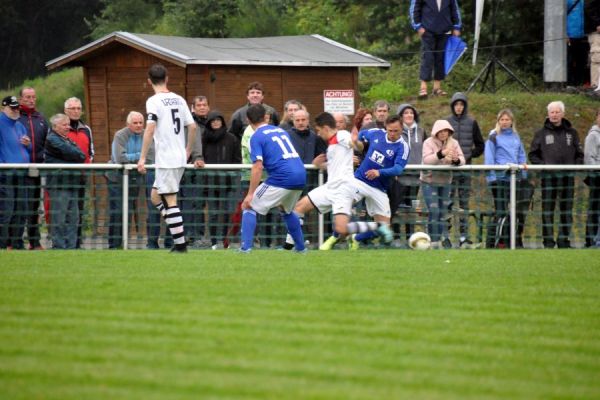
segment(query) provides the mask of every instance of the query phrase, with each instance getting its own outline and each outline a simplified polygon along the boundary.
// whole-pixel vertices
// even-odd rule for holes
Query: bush
[[[64,101],[70,97],[79,97],[85,105],[84,95],[83,78],[83,73],[81,68],[72,68],[59,71],[43,77],[27,80],[13,90],[4,90],[0,91],[0,98],[10,95],[18,95],[20,88],[27,86],[35,88],[37,97],[37,109],[47,118],[56,113],[63,112],[64,108]]]
[[[384,99],[390,102],[396,102],[407,96],[409,92],[407,88],[396,82],[390,81],[384,81],[374,85],[366,92],[364,96],[364,100],[372,103],[380,99]]]

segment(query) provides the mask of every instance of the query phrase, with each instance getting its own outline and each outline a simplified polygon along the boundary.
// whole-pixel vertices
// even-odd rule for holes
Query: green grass
[[[195,398],[294,399],[381,399],[404,398],[447,399],[580,399],[600,397],[600,264],[595,251],[479,251],[419,252],[403,251],[313,252],[305,256],[279,252],[257,251],[249,256],[226,252],[195,251],[183,256],[154,251],[0,252],[0,399],[172,399]]]

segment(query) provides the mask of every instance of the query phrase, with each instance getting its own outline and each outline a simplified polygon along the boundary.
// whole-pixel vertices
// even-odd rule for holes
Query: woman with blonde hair
[[[526,155],[523,144],[517,131],[515,117],[510,109],[503,109],[497,115],[495,128],[490,132],[489,137],[485,144],[484,159],[484,165],[526,164]],[[510,192],[510,175],[503,171],[489,171],[486,178],[491,190],[496,211],[495,222],[495,234],[491,233],[492,229],[488,229],[487,247],[504,247],[508,245],[509,230],[508,211]],[[525,219],[525,212],[517,210],[517,234],[516,247],[523,247],[522,237]],[[522,187],[527,176],[526,171],[522,171],[520,182]]]

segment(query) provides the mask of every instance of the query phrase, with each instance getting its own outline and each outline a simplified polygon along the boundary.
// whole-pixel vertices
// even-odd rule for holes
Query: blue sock
[[[294,240],[296,250],[300,251],[305,250],[304,239],[301,226],[299,217],[293,212],[282,215],[286,225],[289,233]]]
[[[257,220],[256,212],[253,210],[244,210],[242,215],[241,234],[242,243],[241,248],[243,250],[247,250],[253,248],[254,234],[256,228]]]
[[[370,240],[378,236],[376,232],[374,231],[367,231],[369,232],[360,233],[356,234],[355,239],[358,241],[365,241]]]

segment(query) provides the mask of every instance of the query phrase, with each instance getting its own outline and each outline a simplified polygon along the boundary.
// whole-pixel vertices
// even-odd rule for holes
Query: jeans
[[[450,199],[450,184],[435,184],[423,183],[422,187],[424,199],[429,212],[428,221],[428,231],[432,241],[435,242],[440,241],[443,233],[447,224],[446,218],[447,210]]]
[[[180,208],[182,213],[187,239],[192,240],[196,240],[201,239],[204,235],[204,212],[205,202],[200,200],[203,190],[202,185],[202,181],[205,176],[206,172],[200,173],[196,171],[191,171],[187,170],[181,181],[179,195],[181,207]]]
[[[9,172],[3,171],[0,175],[0,249],[8,248],[6,246],[11,246],[16,249],[20,249],[24,248],[22,236],[23,236],[27,214],[28,198],[28,192],[25,181],[24,171]]]
[[[50,229],[53,246],[53,249],[75,249],[77,244],[79,216],[79,205],[78,207],[79,198],[78,194],[79,188],[73,188],[65,189],[59,188],[48,188],[52,200],[50,204],[50,210],[51,220]]]

